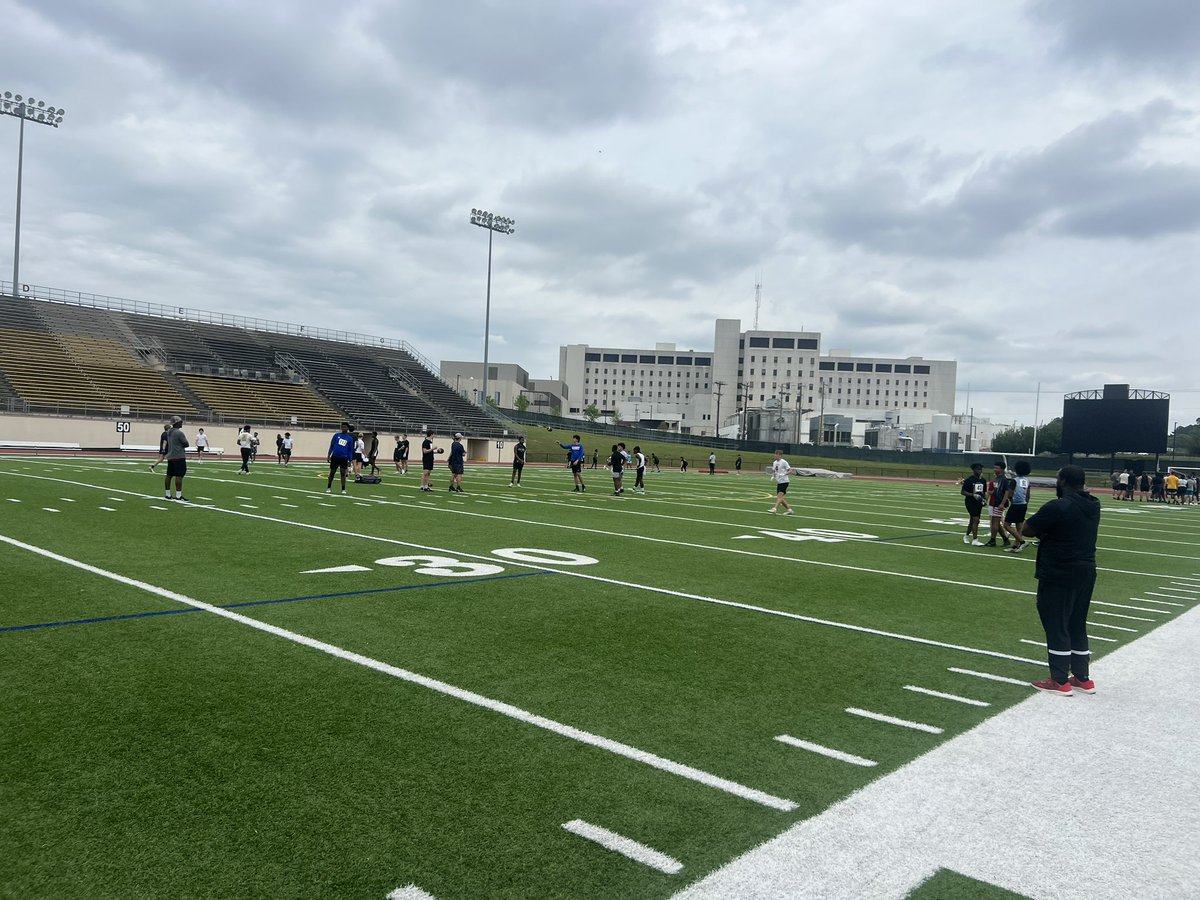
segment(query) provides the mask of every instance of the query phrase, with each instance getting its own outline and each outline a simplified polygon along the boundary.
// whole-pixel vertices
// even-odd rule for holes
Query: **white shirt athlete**
[[[790,480],[789,474],[792,470],[789,463],[784,459],[780,458],[773,461],[772,466],[772,473],[777,484],[788,484]]]
[[[249,432],[243,431],[239,433],[237,440],[239,447],[249,449],[252,444],[252,436]]]
[[[201,432],[196,436],[196,447],[198,452],[203,452],[207,450],[209,445],[208,437],[205,433]]]

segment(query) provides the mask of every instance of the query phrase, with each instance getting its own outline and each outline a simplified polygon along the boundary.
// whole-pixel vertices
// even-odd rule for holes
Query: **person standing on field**
[[[634,450],[635,468],[636,466],[634,493],[645,494],[644,476],[646,468],[646,459],[645,454],[641,451],[640,446],[635,446]]]
[[[735,460],[734,467],[735,465],[735,474],[740,475],[742,468],[743,463],[742,458],[740,454],[738,454]]]
[[[715,452],[710,452],[708,459],[708,472],[711,476],[715,474],[717,459]]]
[[[1050,678],[1032,682],[1034,689],[1060,696],[1071,696],[1073,691],[1095,694],[1096,686],[1089,676],[1090,648],[1086,629],[1088,612],[1096,580],[1096,548],[1100,518],[1100,502],[1085,490],[1085,473],[1079,466],[1069,465],[1059,471],[1056,484],[1057,498],[1043,505],[1022,527],[1022,535],[1039,539],[1036,559],[1037,609],[1046,635]]]
[[[332,436],[327,456],[329,471],[326,493],[332,493],[332,486],[335,475],[340,472],[341,484],[341,494],[347,494],[347,472],[354,454],[354,436],[352,432],[352,427],[348,422],[343,422],[340,431]]]
[[[202,462],[204,454],[208,453],[209,445],[208,438],[203,428],[199,428],[196,439],[196,457],[198,462]]]
[[[463,434],[455,433],[453,437],[448,464],[451,474],[451,483],[449,487],[449,492],[463,493],[462,480],[465,467],[465,448],[463,444]]]
[[[279,453],[280,452],[282,463],[285,468],[289,466],[294,443],[289,431],[282,436]]]
[[[785,515],[790,515],[794,512],[786,498],[789,486],[791,468],[789,463],[783,457],[782,449],[775,449],[774,454],[774,460],[772,464],[772,476],[776,484],[776,498],[770,512],[776,515],[781,505],[785,510]]]
[[[249,466],[252,456],[252,447],[253,437],[251,433],[251,426],[245,425],[237,437],[237,442],[240,452],[242,461],[239,473],[249,474]]]
[[[519,438],[514,448],[512,464],[512,475],[510,481],[510,486],[515,486],[520,487],[522,474],[526,458],[527,448],[523,436]]]
[[[1021,527],[1026,518],[1031,483],[1028,477],[1032,466],[1025,460],[1019,460],[1014,467],[1016,477],[1011,480],[1011,500],[1004,519],[1004,528],[1012,536],[1014,543],[1010,552],[1017,553],[1023,552],[1027,544],[1021,533]]]
[[[582,476],[582,470],[586,456],[586,452],[578,434],[575,434],[571,444],[558,444],[563,449],[568,450],[568,461],[570,469],[573,475],[575,492],[586,492]],[[597,456],[598,451],[594,451],[593,457]]]
[[[169,435],[171,428],[171,421],[164,424],[163,430],[160,436],[158,453],[160,457],[148,467],[151,472],[155,472],[157,465],[163,462],[167,457]]]
[[[977,462],[971,465],[972,474],[963,480],[961,488],[961,494],[964,498],[964,502],[969,518],[969,523],[963,537],[963,543],[978,546],[984,546],[984,542],[979,540],[978,531],[981,515],[986,501],[987,481],[982,477],[983,465]]]
[[[1009,537],[1003,526],[1003,519],[1005,512],[1011,501],[1013,486],[1012,482],[1006,475],[1006,470],[1003,462],[998,461],[994,463],[994,476],[991,482],[988,496],[989,504],[990,531],[989,539],[983,546],[996,547],[996,537],[1000,536],[1006,549],[1010,544]]]
[[[183,420],[178,415],[171,419],[168,435],[166,453],[167,467],[164,485],[165,499],[180,502],[190,502],[183,494],[182,486],[187,467],[186,460],[186,451],[189,445],[188,439],[182,429]],[[172,498],[170,489],[172,478],[175,482],[175,496]]]

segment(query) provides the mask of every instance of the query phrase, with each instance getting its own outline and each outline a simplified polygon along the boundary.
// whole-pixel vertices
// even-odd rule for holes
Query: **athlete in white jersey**
[[[777,515],[780,505],[785,509],[785,516],[794,514],[786,498],[789,485],[791,468],[789,463],[783,457],[783,450],[777,449],[774,455],[774,460],[772,464],[772,476],[776,484],[776,498],[770,512]]]

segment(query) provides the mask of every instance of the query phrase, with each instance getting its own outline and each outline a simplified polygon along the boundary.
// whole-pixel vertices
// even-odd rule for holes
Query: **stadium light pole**
[[[722,393],[725,382],[718,381],[714,381],[713,384],[716,388],[716,414],[715,435],[718,439],[720,436],[720,409]]]
[[[487,404],[488,394],[488,366],[490,319],[490,297],[493,233],[510,234],[515,233],[515,223],[513,219],[495,215],[491,212],[480,209],[471,209],[470,224],[488,229],[488,259],[485,310],[485,325],[483,365],[483,384],[482,391],[483,403]]]
[[[61,124],[65,110],[49,106],[43,101],[6,91],[0,97],[0,113],[20,119],[16,200],[12,294],[15,299],[19,294],[19,284],[20,222],[21,218],[24,128],[26,120],[56,128]]]

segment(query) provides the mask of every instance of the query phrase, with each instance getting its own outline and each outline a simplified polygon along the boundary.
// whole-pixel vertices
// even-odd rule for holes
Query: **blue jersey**
[[[451,445],[450,452],[450,459],[449,461],[452,466],[462,466],[465,456],[465,448],[461,442],[455,442]]]
[[[1017,477],[1014,481],[1014,489],[1011,503],[1014,505],[1028,505],[1030,481],[1027,477]]]
[[[335,459],[353,459],[354,453],[354,435],[349,433],[339,432],[332,436],[328,457]]]
[[[560,447],[570,451],[569,461],[573,463],[578,462],[583,463],[586,454],[584,446],[580,443],[564,444],[560,443]]]

